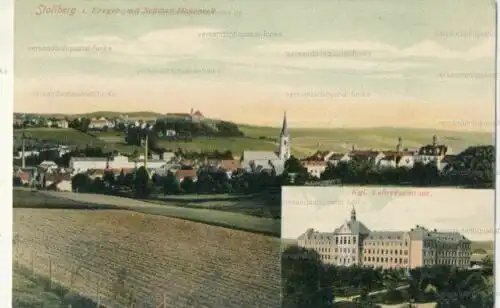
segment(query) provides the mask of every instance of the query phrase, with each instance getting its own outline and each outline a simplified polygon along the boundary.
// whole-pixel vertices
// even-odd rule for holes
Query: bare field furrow
[[[209,308],[230,307],[279,307],[280,282],[279,261],[280,241],[271,237],[180,220],[125,211],[111,210],[90,211],[69,210],[14,209],[14,232],[18,234],[18,239],[14,244],[14,254],[18,262],[28,267],[32,266],[32,252],[35,252],[35,271],[40,274],[49,275],[49,257],[52,262],[52,274],[55,279],[69,287],[73,278],[72,290],[95,300],[98,292],[97,283],[101,282],[99,292],[102,304],[126,305],[126,298],[113,299],[120,271],[126,270],[123,279],[127,288],[133,288],[133,292],[141,306],[148,300],[150,306],[156,306],[164,301],[171,307],[204,307]],[[72,277],[71,272],[78,268],[80,272]]]

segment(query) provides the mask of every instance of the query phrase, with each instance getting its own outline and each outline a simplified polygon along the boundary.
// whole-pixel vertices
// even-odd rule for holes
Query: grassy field
[[[147,202],[127,198],[93,194],[63,193],[46,191],[32,192],[28,190],[19,189],[15,189],[13,194],[14,208],[21,208],[82,209],[123,209],[143,213],[176,218],[239,230],[269,235],[279,237],[281,230],[281,221],[278,219],[252,216],[248,215],[249,208],[259,208],[252,200],[243,204],[239,210],[225,211],[206,208],[184,207],[172,202],[163,202],[159,203]]]
[[[119,303],[121,307],[126,301],[122,298],[112,299],[115,292],[113,286],[121,276],[127,286],[133,286],[133,293],[140,305],[148,303],[148,307],[155,307],[164,300],[168,307],[279,307],[280,297],[279,239],[253,233],[244,232],[176,219],[119,210],[97,210],[25,209],[17,208],[13,212],[15,240],[13,249],[14,257],[22,266],[30,267],[34,261],[36,274],[48,275],[50,257],[53,279],[67,286],[72,285],[72,291],[96,301],[97,285],[100,280],[99,292],[102,304]],[[71,284],[71,276],[68,269],[79,269]],[[126,275],[120,274],[125,269]]]
[[[272,196],[276,199],[274,200],[265,199],[263,195],[256,195],[250,196],[246,195],[240,196],[203,196],[192,195],[184,196],[167,196],[159,195],[146,201],[153,203],[184,208],[201,209],[208,209],[248,215],[253,217],[270,218],[274,218],[279,219],[281,216],[281,201],[278,194]]]
[[[349,152],[354,144],[357,149],[395,149],[398,137],[402,137],[404,146],[410,148],[416,148],[430,143],[434,134],[438,136],[440,142],[449,145],[455,154],[470,146],[478,145],[493,144],[493,134],[478,132],[461,132],[423,129],[391,128],[337,129],[290,129],[293,156],[302,157],[312,154],[317,150],[331,150],[339,152]],[[248,138],[197,138],[190,142],[173,142],[163,141],[159,143],[163,147],[173,149],[181,148],[186,150],[207,151],[220,150],[218,151],[231,150],[235,155],[239,155],[245,150],[276,150],[276,145],[274,141],[258,139],[262,137],[276,139],[279,135],[280,129],[276,128],[241,125],[240,128]],[[90,144],[104,146],[108,149],[127,153],[132,152],[134,148],[123,144],[123,136],[112,133],[96,134],[97,138],[71,129],[27,129],[25,130],[15,130],[14,134],[19,135],[24,131],[33,137],[58,139],[64,142],[70,142],[81,145]]]
[[[174,150],[178,148],[193,151],[212,151],[216,150],[221,151],[230,150],[234,155],[239,156],[246,150],[260,151],[275,151],[277,147],[274,142],[247,138],[224,138],[220,137],[216,138],[194,138],[192,142],[188,142],[178,141],[174,142],[166,141],[160,141],[159,146]]]
[[[69,289],[53,281],[51,282],[46,276],[33,274],[32,267],[24,267],[14,264],[13,268],[12,285],[12,308],[43,308],[47,307],[54,308],[67,308],[70,304],[72,307],[87,308],[96,308],[96,303],[73,292],[70,292]]]
[[[31,277],[26,273],[14,268],[13,270],[12,291],[12,304],[14,308],[41,307],[58,307],[62,308],[62,302],[59,296],[46,290],[43,285],[39,284]]]
[[[111,140],[113,142],[108,142],[108,140],[98,138],[90,134],[86,134],[77,130],[69,128],[68,129],[52,128],[28,128],[26,129],[14,129],[14,136],[19,137],[24,133],[31,138],[59,141],[66,144],[75,145],[79,146],[81,148],[88,146],[97,147],[101,147],[106,151],[112,151],[116,150],[122,153],[132,153],[136,149],[132,146],[125,145],[123,142],[123,138],[119,139],[115,138]]]

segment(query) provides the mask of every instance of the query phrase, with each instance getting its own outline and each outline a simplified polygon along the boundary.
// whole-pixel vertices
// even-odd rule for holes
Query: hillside
[[[71,128],[66,129],[52,128],[28,128],[26,129],[14,129],[13,136],[19,138],[24,134],[29,138],[41,140],[50,140],[53,142],[59,142],[63,144],[74,145],[82,148],[88,146],[97,147],[101,147],[110,152],[114,150],[124,153],[133,153],[134,147],[126,145],[122,142],[107,142],[90,134],[87,134]]]
[[[14,232],[17,238],[13,249],[14,259],[29,267],[34,263],[36,273],[48,275],[50,257],[53,279],[67,286],[71,284],[71,272],[78,270],[77,275],[73,275],[73,290],[95,301],[99,291],[102,305],[119,302],[122,306],[126,304],[126,299],[120,295],[132,290],[137,304],[154,307],[165,301],[168,307],[278,307],[280,300],[280,285],[279,240],[261,235],[217,227],[181,220],[117,210],[100,210],[96,211],[44,209],[14,209]],[[121,290],[116,288],[118,281],[123,281]]]
[[[292,150],[292,154],[298,157],[304,157],[310,155],[319,149],[341,152],[349,152],[353,146],[358,149],[395,149],[399,136],[403,141],[403,147],[413,149],[431,143],[433,135],[437,135],[440,143],[443,143],[451,147],[453,153],[458,153],[470,146],[479,145],[493,145],[493,134],[484,132],[465,132],[438,130],[407,128],[378,127],[374,128],[347,129],[341,128],[310,129],[304,128],[290,128]],[[265,151],[273,151],[277,149],[276,141],[280,132],[280,127],[262,127],[246,125],[238,125],[239,129],[244,133],[246,137],[202,137],[194,138],[192,142],[176,141],[161,141],[158,146],[170,149],[181,148],[185,150],[198,151],[230,150],[236,155],[240,155],[244,150]],[[27,129],[25,130],[15,130],[14,134],[19,135],[24,131],[35,137],[56,139],[65,142],[70,142],[81,145],[92,144],[96,146],[107,146],[110,150],[116,149],[124,153],[133,152],[133,147],[129,147],[123,144],[121,133],[111,138],[109,133],[95,133],[95,137],[72,130],[52,129]],[[117,116],[122,113],[101,111],[78,116],[94,117],[99,116]],[[161,114],[151,112],[128,113],[130,118],[147,117],[156,117]],[[214,129],[220,120],[206,119],[205,124]]]

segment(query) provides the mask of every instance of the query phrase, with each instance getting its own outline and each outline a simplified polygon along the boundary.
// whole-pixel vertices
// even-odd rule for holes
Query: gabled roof
[[[49,174],[51,173],[46,173],[45,175],[45,179],[48,181],[55,182],[66,181],[70,181],[71,179],[71,175],[66,173],[67,174],[59,174],[55,173]]]
[[[360,151],[354,150],[356,151],[352,151],[348,154],[351,156],[363,158],[374,158],[381,154],[381,152],[379,151],[374,151],[370,150],[366,151]]]
[[[448,151],[448,147],[444,145],[428,145],[421,147],[418,152],[418,155],[435,155],[433,156],[442,155],[446,155],[447,151]]]
[[[370,230],[361,222],[357,220],[350,220],[345,223],[339,227],[335,229],[334,233],[340,233],[344,226],[347,226],[351,233],[356,234],[369,234]]]

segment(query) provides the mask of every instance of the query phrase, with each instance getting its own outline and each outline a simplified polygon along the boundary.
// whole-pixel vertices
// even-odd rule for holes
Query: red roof
[[[197,176],[196,170],[178,170],[175,175],[179,179],[183,179],[187,177],[190,177],[196,180]]]
[[[241,168],[241,162],[238,160],[221,160],[221,168],[222,168],[228,171],[234,171],[240,168]]]
[[[54,182],[61,181],[70,181],[71,179],[71,175],[69,174],[54,174],[46,173],[45,175],[45,179],[48,181]]]
[[[194,111],[194,115],[197,116],[203,116],[203,115],[198,109],[195,113]]]
[[[27,182],[28,182],[30,178],[30,173],[28,172],[20,172],[16,175],[22,180],[20,181]]]
[[[124,174],[133,173],[135,169],[136,168],[108,168],[110,169],[105,169],[102,171],[107,172],[111,172],[115,174],[120,174],[123,169]]]

